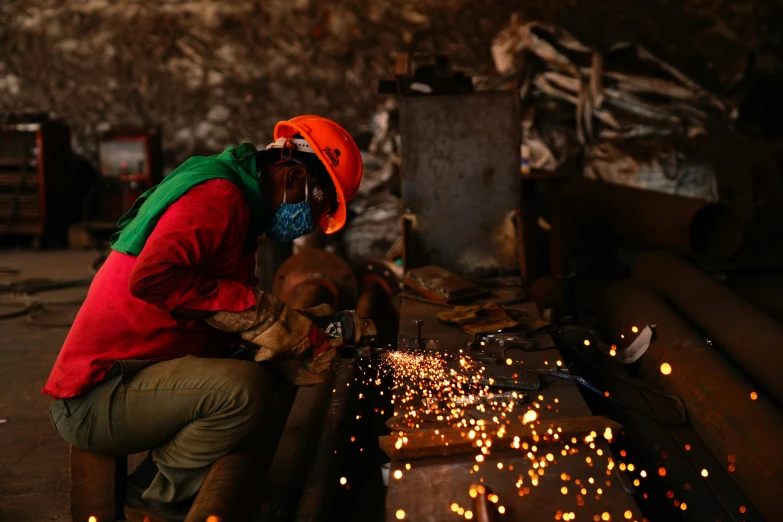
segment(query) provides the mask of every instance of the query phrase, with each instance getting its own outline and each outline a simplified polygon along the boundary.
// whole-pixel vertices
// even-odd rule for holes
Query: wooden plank
[[[379,446],[392,460],[411,459],[472,453],[478,451],[475,438],[471,439],[468,434],[471,428],[452,428],[406,433],[408,442],[397,447],[399,435],[390,435],[379,437]],[[623,426],[618,423],[602,416],[590,416],[588,417],[568,418],[535,423],[535,429],[539,437],[544,441],[547,436],[546,431],[550,428],[557,431],[559,438],[583,437],[593,431],[602,436],[607,427],[617,434]],[[490,424],[491,428],[483,432],[487,434],[486,440],[493,440],[492,451],[513,450],[511,444],[517,436],[521,442],[535,442],[530,425],[514,424],[504,426],[502,435],[497,434],[502,425]]]

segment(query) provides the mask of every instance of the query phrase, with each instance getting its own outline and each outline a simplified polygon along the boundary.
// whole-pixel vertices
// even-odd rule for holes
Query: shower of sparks
[[[458,498],[448,499],[445,510],[469,521],[476,516],[465,504],[469,504],[480,495],[484,495],[500,515],[508,512],[501,497],[485,488],[486,473],[495,470],[492,480],[507,474],[509,482],[515,485],[519,497],[530,495],[547,474],[562,478],[560,493],[567,498],[575,499],[578,506],[586,506],[592,497],[598,501],[613,481],[603,479],[603,475],[611,476],[615,467],[628,472],[636,470],[632,463],[615,461],[599,444],[614,442],[615,435],[609,427],[580,436],[565,436],[555,420],[540,416],[548,410],[559,411],[559,399],[542,392],[501,389],[485,366],[463,353],[389,351],[382,355],[379,364],[371,363],[372,372],[366,373],[362,383],[382,387],[392,405],[391,429],[397,451],[407,445],[412,432],[426,431],[445,439],[440,430],[453,427],[473,447],[472,466],[468,469],[475,483]],[[593,476],[571,476],[572,471],[559,473],[556,466],[572,458],[579,458]],[[507,453],[492,453],[497,449],[516,449],[529,466],[516,471],[517,462],[500,461],[498,457]],[[597,520],[623,519],[623,511],[612,513],[596,509],[593,513]],[[576,512],[557,510],[556,520],[576,520]],[[507,432],[512,425],[525,426],[525,435],[510,436]],[[637,486],[647,473],[642,471],[631,479]],[[501,367],[523,363],[509,359],[500,361]],[[402,470],[395,470],[392,475],[397,480],[406,480]],[[553,370],[563,366],[561,360],[556,360],[552,365]],[[403,519],[406,513],[398,509],[396,518]],[[412,469],[408,462],[404,469]]]

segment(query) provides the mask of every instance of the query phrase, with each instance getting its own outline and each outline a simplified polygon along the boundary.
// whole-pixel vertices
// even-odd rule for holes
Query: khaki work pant
[[[230,451],[258,425],[265,406],[273,392],[272,378],[266,369],[254,363],[240,360],[188,357],[152,364],[141,361],[125,361],[116,363],[106,380],[93,390],[79,397],[54,401],[50,407],[50,416],[59,434],[73,446],[98,453],[115,454],[130,454],[148,450],[159,471],[151,484],[141,495],[144,500],[168,503],[186,500],[196,495],[212,464]]]

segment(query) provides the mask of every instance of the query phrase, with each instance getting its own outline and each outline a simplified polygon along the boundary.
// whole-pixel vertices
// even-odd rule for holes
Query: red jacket
[[[93,280],[87,296],[63,345],[43,392],[56,398],[69,398],[85,393],[102,380],[114,361],[121,360],[168,360],[191,354],[203,357],[220,357],[234,343],[235,337],[209,327],[202,320],[174,319],[169,312],[176,308],[236,312],[246,310],[256,304],[251,287],[257,283],[255,276],[255,252],[243,249],[249,218],[249,209],[241,189],[228,180],[214,179],[195,186],[168,208],[162,216],[138,257],[113,251]]]

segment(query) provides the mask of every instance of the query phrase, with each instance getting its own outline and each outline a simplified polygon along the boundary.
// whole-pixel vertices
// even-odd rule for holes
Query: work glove
[[[327,371],[338,356],[336,351],[342,344],[342,339],[329,337],[313,323],[311,317],[333,314],[334,310],[328,305],[322,305],[300,312],[287,305],[277,298],[258,289],[254,289],[256,306],[241,312],[219,312],[206,321],[209,325],[222,331],[239,333],[241,337],[259,348],[254,357],[254,362],[263,362],[275,359],[274,363],[288,380],[298,386],[307,386],[317,384],[325,380]]]
[[[301,357],[312,347],[310,337],[314,324],[312,320],[272,295],[255,288],[256,306],[241,312],[218,312],[206,321],[209,325],[222,331],[238,333],[242,339],[258,346],[255,362],[263,362],[279,356],[288,357]]]
[[[327,371],[339,358],[337,351],[343,344],[342,338],[332,338],[325,334],[315,323],[308,337],[312,348],[304,357],[295,359],[281,359],[277,361],[278,368],[289,381],[298,386],[311,386],[325,382]],[[303,311],[301,312],[310,318],[334,314],[334,308],[327,304],[323,304]]]

